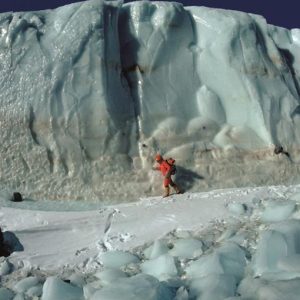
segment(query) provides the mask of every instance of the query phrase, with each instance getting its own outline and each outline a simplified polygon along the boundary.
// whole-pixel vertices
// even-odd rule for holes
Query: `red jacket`
[[[171,166],[164,160],[159,164],[160,165],[156,168],[161,171],[162,175],[165,176],[169,173],[170,176],[171,174]]]

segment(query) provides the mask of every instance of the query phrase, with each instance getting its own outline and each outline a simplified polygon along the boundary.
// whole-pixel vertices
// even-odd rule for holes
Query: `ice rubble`
[[[295,189],[287,188],[251,189],[236,191],[218,191],[205,194],[209,199],[207,209],[213,217],[214,201],[220,201],[229,215],[227,219],[213,221],[205,227],[194,227],[195,230],[186,231],[181,229],[174,230],[152,242],[132,248],[128,251],[120,250],[108,251],[103,249],[93,258],[94,264],[77,265],[74,269],[69,265],[61,269],[49,271],[30,265],[25,266],[19,263],[9,264],[15,261],[13,257],[0,260],[0,270],[6,265],[12,265],[1,277],[0,300],[7,300],[55,300],[59,299],[70,300],[115,300],[124,299],[169,300],[186,300],[190,299],[205,300],[231,300],[235,299],[248,300],[267,300],[298,299],[300,278],[300,240],[299,187]],[[187,199],[174,197],[173,207],[170,203],[163,206],[165,211],[178,209],[184,200],[187,207],[189,196],[181,195]],[[141,202],[132,204],[136,214],[162,204]],[[240,205],[247,208],[247,213],[239,214],[231,208]],[[199,206],[195,206],[193,214],[185,216],[186,220],[199,215]],[[264,214],[271,207],[273,218],[265,218]],[[198,194],[198,202],[204,201]],[[124,205],[119,207],[124,210]],[[85,218],[90,218],[88,213]],[[127,223],[133,222],[127,219]],[[154,219],[156,223],[160,219]]]
[[[152,188],[159,185],[148,169],[152,162],[153,155],[157,150],[175,156],[178,163],[202,175],[203,181],[195,180],[190,187],[207,189],[212,186],[219,187],[289,182],[299,179],[298,161],[299,129],[299,29],[289,30],[268,25],[263,17],[245,13],[200,7],[183,7],[180,3],[140,1],[124,4],[120,1],[91,0],[46,11],[18,13],[5,13],[0,15],[0,63],[1,67],[0,112],[2,139],[0,150],[1,187],[20,190],[34,197],[69,199],[79,198],[94,199],[116,199],[121,194],[125,200],[134,198],[142,193],[152,194]],[[291,154],[291,161],[284,156],[272,157],[274,145],[280,145]],[[231,164],[231,176],[227,176],[227,166]],[[241,165],[247,168],[247,174],[241,170]],[[279,163],[282,171],[275,173]]]

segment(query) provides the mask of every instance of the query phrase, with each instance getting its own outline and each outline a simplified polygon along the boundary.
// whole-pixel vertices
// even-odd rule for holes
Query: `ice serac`
[[[56,10],[28,13],[2,14],[0,18],[1,28],[0,48],[1,52],[0,62],[2,71],[0,76],[1,84],[0,98],[1,104],[0,114],[2,138],[1,142],[1,183],[33,192],[49,195],[59,193],[61,197],[70,198],[70,191],[77,185],[73,195],[95,194],[91,188],[94,178],[98,185],[99,176],[104,175],[111,156],[118,159],[118,155],[127,155],[136,143],[130,141],[133,122],[133,111],[130,98],[120,79],[120,53],[118,45],[118,13],[121,3],[117,1],[110,3],[98,0],[94,0],[63,7]],[[104,156],[106,161],[99,170],[99,163]],[[129,160],[123,157],[120,161]]]
[[[183,168],[179,178],[185,188],[204,189],[239,185],[276,184],[299,179],[299,166],[293,162],[299,162],[300,125],[300,89],[299,85],[300,59],[300,29],[289,30],[268,25],[263,17],[240,12],[200,7],[183,7],[180,3],[140,1],[124,4],[120,1],[89,0],[48,11],[0,14],[0,103],[1,146],[0,151],[0,176],[1,188],[17,189],[34,197],[105,199],[132,199],[141,194],[151,194],[153,188],[159,188],[160,182],[148,170],[157,151],[174,157]],[[284,154],[273,156],[274,145],[281,146]],[[187,172],[185,168],[191,168],[193,172]],[[276,172],[279,165],[281,172]]]
[[[195,58],[190,49],[195,40],[195,33],[190,15],[181,4],[164,2],[148,2],[142,1],[123,5],[120,16],[119,30],[123,71],[131,89],[131,94],[135,105],[138,127],[138,134],[140,143],[144,143],[153,150],[166,150],[186,142],[187,136],[183,133],[187,124],[187,121],[197,116],[195,99],[199,80],[198,75],[195,71]]]

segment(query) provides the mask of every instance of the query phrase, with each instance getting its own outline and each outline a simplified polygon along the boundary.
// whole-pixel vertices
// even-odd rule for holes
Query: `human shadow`
[[[177,170],[175,179],[178,184],[183,191],[187,191],[191,189],[198,180],[204,180],[205,178],[201,175],[193,171],[187,169],[183,167],[177,165],[176,168]]]

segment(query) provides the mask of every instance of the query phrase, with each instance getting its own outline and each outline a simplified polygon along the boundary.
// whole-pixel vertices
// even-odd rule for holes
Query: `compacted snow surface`
[[[67,300],[127,300],[205,299],[209,300],[228,299],[268,299],[272,300],[297,299],[300,291],[300,186],[274,186],[269,187],[218,190],[204,193],[188,193],[181,195],[173,195],[168,198],[155,197],[141,199],[137,202],[97,208],[95,203],[75,202],[82,211],[75,211],[76,204],[63,201],[54,202],[26,200],[22,203],[14,204],[8,200],[7,193],[1,192],[0,223],[4,232],[4,237],[14,248],[15,252],[9,257],[0,259],[0,273],[1,279],[0,300],[20,299]]]

